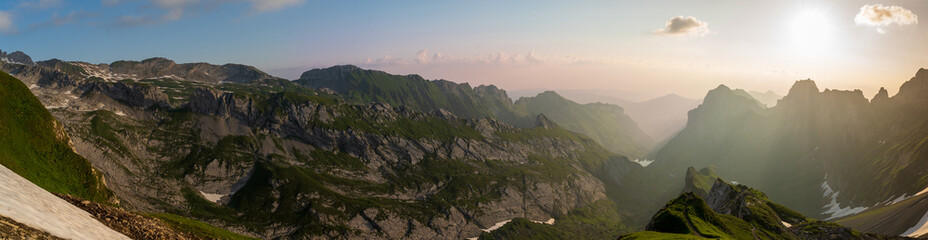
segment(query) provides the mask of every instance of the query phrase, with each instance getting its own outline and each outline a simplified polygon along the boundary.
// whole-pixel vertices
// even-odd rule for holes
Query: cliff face
[[[211,84],[185,79],[147,79],[115,82],[92,77],[33,88],[71,135],[76,151],[91,160],[106,176],[110,188],[127,206],[144,211],[162,211],[192,217],[235,231],[264,238],[286,237],[454,239],[478,236],[483,230],[501,221],[517,218],[544,220],[568,215],[593,203],[629,201],[609,196],[635,185],[627,177],[640,171],[640,166],[606,150],[588,137],[570,132],[547,120],[541,126],[522,129],[489,118],[461,118],[446,110],[420,111],[405,106],[395,107],[385,103],[351,104],[324,92],[299,87],[287,81]],[[95,75],[99,69],[72,62],[42,62],[33,71],[68,76]],[[116,63],[114,74],[133,72],[156,72],[176,65],[166,60],[156,59],[135,63]],[[480,96],[498,99],[506,94],[493,87],[480,87]],[[62,72],[71,65],[81,67],[70,74]],[[607,210],[617,212],[617,204],[612,203]]]
[[[586,135],[603,145],[610,151],[633,158],[641,158],[652,148],[654,143],[624,111],[621,107],[610,104],[579,104],[552,92],[546,92],[534,97],[526,97],[513,102],[504,91],[492,85],[472,87],[466,83],[460,84],[444,80],[427,80],[417,75],[393,75],[386,72],[362,69],[354,66],[347,65],[307,71],[295,82],[305,87],[315,89],[329,89],[342,95],[347,101],[357,104],[368,104],[374,102],[382,102],[397,106],[405,106],[418,111],[427,112],[443,109],[461,118],[494,118],[514,126],[524,128],[532,127],[536,116],[543,113],[551,120],[566,129]]]
[[[821,90],[810,80],[797,81],[786,96],[773,108],[758,107],[748,98],[722,87],[710,92],[701,106],[691,112],[687,127],[656,154],[655,167],[671,171],[693,165],[700,167],[715,165],[719,174],[756,187],[770,194],[771,198],[812,217],[827,218],[844,216],[903,195],[912,195],[928,184],[918,172],[928,169],[928,164],[913,159],[924,158],[922,141],[928,133],[924,116],[928,116],[928,107],[922,103],[928,90],[928,71],[922,69],[909,81],[904,84],[896,96],[889,97],[884,88],[870,101],[859,91]]]

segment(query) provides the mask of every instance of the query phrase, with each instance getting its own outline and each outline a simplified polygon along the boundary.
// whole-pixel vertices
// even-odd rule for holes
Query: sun
[[[794,16],[791,17],[788,28],[789,44],[795,50],[802,53],[811,54],[820,53],[829,47],[834,41],[833,37],[834,27],[828,15],[824,11],[811,9],[805,9],[800,11]]]

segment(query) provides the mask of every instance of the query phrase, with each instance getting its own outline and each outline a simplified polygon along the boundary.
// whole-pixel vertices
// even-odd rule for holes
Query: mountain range
[[[786,96],[733,89],[723,85],[708,92],[700,104],[674,95],[634,104],[578,103],[552,91],[512,100],[506,91],[491,85],[479,86],[358,68],[348,65],[310,70],[294,81],[271,76],[253,67],[238,64],[178,63],[163,58],[96,64],[56,59],[34,62],[24,52],[1,53],[2,85],[0,92],[0,165],[86,212],[111,229],[131,238],[246,238],[485,239],[650,239],[654,238],[875,239],[924,235],[924,173],[923,149],[928,82],[928,70],[922,69],[891,98],[885,89],[869,100],[860,91],[820,90],[812,80],[797,81]],[[132,218],[145,225],[131,226],[115,218]],[[646,168],[630,159],[653,159]],[[11,224],[30,224],[11,218]]]
[[[472,238],[496,223],[518,217],[542,220],[571,215],[577,210],[592,208],[618,216],[622,206],[640,199],[619,194],[635,187],[628,179],[643,167],[608,150],[591,138],[563,129],[543,113],[518,116],[522,129],[492,118],[464,118],[444,108],[385,101],[369,102],[327,89],[303,87],[305,81],[290,81],[258,75],[246,81],[228,81],[208,72],[218,66],[190,68],[186,75],[161,75],[186,65],[156,59],[132,63],[139,66],[114,70],[113,66],[127,63],[110,64],[109,76],[139,76],[120,80],[106,77],[78,62],[28,65],[5,62],[0,68],[21,78],[64,126],[76,150],[104,174],[107,185],[125,208],[197,219],[238,233],[263,238],[343,237],[348,238]],[[623,228],[620,219],[594,219],[578,216],[572,225],[599,228]],[[568,117],[596,113],[588,112],[551,112],[554,118],[577,121]],[[622,121],[621,109],[614,106],[613,112],[596,121]],[[484,90],[458,88],[468,94]],[[216,76],[202,81],[189,76]],[[551,101],[569,101],[553,94]],[[422,85],[432,87],[435,83],[429,80]],[[584,127],[583,122],[564,122]],[[438,98],[415,98],[423,102]],[[325,71],[339,71],[340,66]]]

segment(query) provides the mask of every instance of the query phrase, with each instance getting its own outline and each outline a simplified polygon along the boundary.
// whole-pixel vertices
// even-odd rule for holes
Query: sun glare
[[[792,17],[789,26],[789,39],[792,49],[804,54],[813,54],[820,53],[833,43],[832,34],[834,27],[826,14],[822,11],[812,10],[810,9],[801,11],[796,15]]]

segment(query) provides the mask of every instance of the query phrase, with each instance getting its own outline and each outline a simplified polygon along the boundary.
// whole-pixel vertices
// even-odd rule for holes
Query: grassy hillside
[[[105,186],[100,173],[96,171],[86,159],[72,151],[68,143],[69,139],[60,126],[47,110],[21,81],[5,73],[0,73],[0,163],[18,174],[50,192],[70,195],[99,202],[108,202],[115,197]]]

